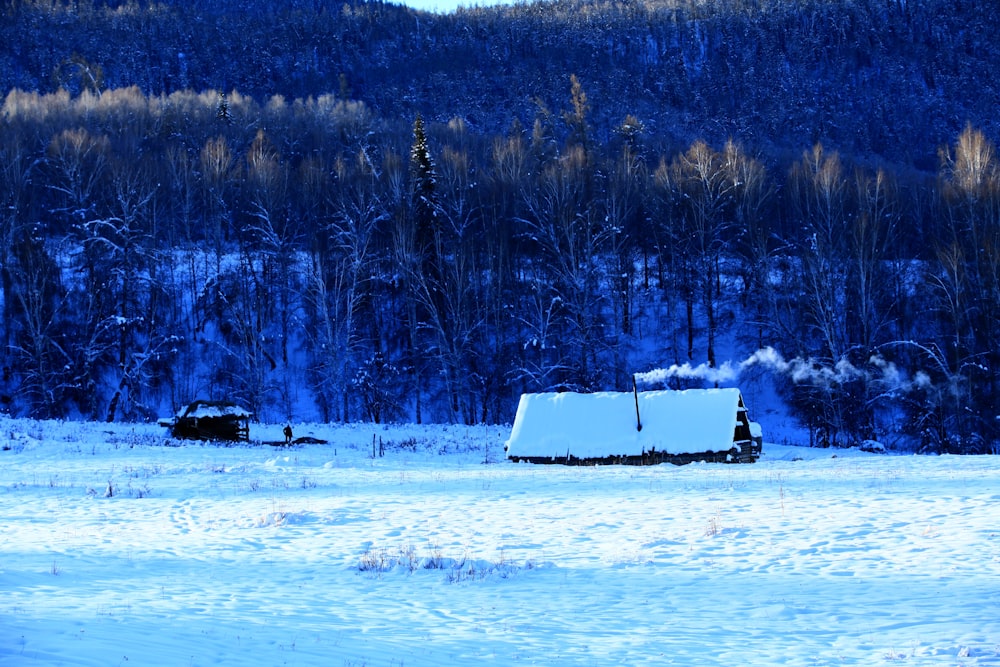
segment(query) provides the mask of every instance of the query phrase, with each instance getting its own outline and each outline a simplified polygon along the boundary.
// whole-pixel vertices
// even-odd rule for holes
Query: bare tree
[[[723,156],[703,141],[696,141],[686,152],[676,157],[671,165],[668,178],[681,225],[674,229],[673,240],[688,256],[691,281],[697,293],[706,318],[706,349],[707,361],[710,366],[717,366],[716,349],[722,293],[722,261],[727,251],[730,223],[725,213],[735,186],[724,168]],[[693,357],[694,324],[692,300],[688,300],[688,358]]]
[[[971,441],[975,437],[997,438],[1000,433],[994,418],[1000,408],[1000,380],[996,371],[1000,366],[1000,226],[1000,165],[994,145],[979,131],[968,125],[958,138],[953,151],[943,151],[941,172],[942,216],[947,223],[938,250],[941,273],[932,280],[938,288],[939,305],[950,330],[945,334],[953,339],[951,366],[954,372],[964,372],[981,390],[969,400],[974,406],[963,423],[961,448],[978,449],[982,446]]]
[[[85,129],[63,130],[52,139],[47,149],[47,164],[51,177],[47,182],[49,188],[59,195],[57,204],[51,211],[61,218],[67,229],[86,220],[93,215],[96,204],[95,197],[98,192],[107,167],[110,142],[106,136],[95,136]]]
[[[371,298],[376,234],[381,224],[389,217],[379,194],[379,175],[364,149],[357,154],[354,166],[339,165],[336,193],[332,195],[333,218],[325,228],[323,242],[313,255],[307,293],[317,324],[314,335],[315,354],[318,358],[315,371],[318,390],[325,404],[333,409],[335,418],[348,422],[351,414],[351,379],[356,376],[352,369],[358,367],[364,347],[374,345],[362,332],[361,317],[364,303]],[[370,381],[376,384],[386,364],[382,362],[370,366]],[[376,387],[373,392],[382,391]]]
[[[608,274],[610,300],[614,313],[612,331],[617,338],[612,345],[613,355],[614,384],[619,387],[626,386],[628,373],[624,356],[628,348],[627,339],[634,334],[633,326],[636,268],[639,257],[638,235],[644,210],[642,193],[647,184],[648,175],[645,163],[635,150],[631,142],[626,142],[620,155],[610,170],[604,197],[605,215],[603,220],[609,241]]]
[[[788,181],[789,195],[795,216],[794,223],[802,230],[798,245],[799,259],[798,289],[802,296],[798,307],[802,324],[795,341],[802,353],[815,355],[830,367],[848,359],[848,353],[855,351],[849,337],[846,320],[850,233],[848,214],[848,182],[838,153],[826,153],[821,144],[815,144],[791,169]],[[793,392],[793,400],[810,429],[811,438],[825,445],[840,445],[843,439],[854,440],[858,435],[852,427],[857,421],[869,422],[860,412],[864,402],[852,398],[852,388],[845,383],[811,382],[796,383]]]
[[[165,235],[171,245],[176,247],[194,241],[199,220],[197,212],[199,207],[198,196],[198,181],[196,173],[196,161],[184,145],[172,144],[167,148],[163,166],[166,174],[165,191],[170,200],[169,209],[174,223],[166,226]]]
[[[119,413],[126,418],[151,415],[155,407],[146,404],[156,384],[155,377],[164,365],[163,360],[177,340],[161,317],[160,305],[164,300],[165,287],[156,280],[156,272],[162,262],[158,257],[148,228],[155,188],[140,166],[130,163],[116,163],[112,169],[113,201],[108,217],[88,222],[85,226],[89,233],[84,239],[84,249],[89,265],[104,276],[103,290],[107,293],[105,323],[98,323],[98,329],[106,327],[112,332],[106,373],[112,388],[106,415],[107,422],[115,421]]]
[[[747,153],[740,144],[730,139],[722,150],[723,169],[731,186],[729,214],[732,225],[730,249],[735,260],[733,270],[742,282],[741,300],[742,314],[735,327],[737,336],[752,349],[760,349],[783,338],[782,325],[790,319],[782,316],[779,307],[779,292],[776,277],[782,273],[775,270],[786,244],[779,237],[775,219],[778,215],[774,184],[761,160]],[[754,386],[752,376],[762,376],[764,372],[758,369],[742,379],[745,393]]]
[[[642,195],[648,176],[645,163],[630,145],[626,144],[611,170],[605,197],[606,223],[612,236],[612,280],[616,317],[623,335],[632,335],[633,286],[638,255],[638,245],[636,237],[640,227],[640,217],[644,211]]]
[[[211,380],[227,395],[242,402],[258,417],[267,419],[265,412],[280,394],[281,388],[275,379],[280,357],[276,356],[271,335],[277,333],[270,325],[269,315],[276,305],[270,283],[273,265],[244,245],[238,254],[238,262],[217,275],[201,307],[205,310],[220,311],[222,317],[215,321],[219,331],[211,339],[219,349],[220,354],[213,366],[214,376]],[[287,412],[278,418],[288,418]]]
[[[816,337],[821,347],[822,356],[834,364],[846,354],[849,344],[844,316],[846,301],[848,232],[847,207],[847,182],[839,155],[826,153],[821,144],[816,144],[811,151],[804,152],[801,160],[793,165],[788,181],[789,194],[796,214],[796,223],[801,227],[803,236],[800,243],[802,282],[805,298],[802,305],[808,331]]]
[[[522,126],[515,119],[506,136],[494,140],[489,162],[479,186],[482,190],[482,231],[478,247],[483,256],[484,276],[484,306],[487,320],[485,325],[487,345],[491,350],[484,361],[482,372],[486,396],[483,406],[482,420],[500,421],[506,418],[511,393],[517,393],[517,369],[523,352],[525,339],[513,306],[519,293],[517,275],[518,258],[526,239],[517,233],[518,221],[524,218],[524,193],[530,181],[528,148]]]
[[[575,358],[565,364],[569,369],[559,386],[587,390],[601,385],[603,369],[598,361],[606,346],[602,328],[603,321],[601,309],[605,296],[601,289],[603,273],[602,261],[609,241],[609,228],[599,223],[593,199],[590,195],[591,177],[589,161],[583,147],[573,146],[557,161],[548,165],[540,176],[535,191],[528,196],[526,206],[528,215],[522,222],[537,248],[541,264],[538,268],[547,276],[537,284],[549,294],[539,296],[541,304],[558,304],[558,309],[550,312],[546,306],[536,312],[547,317],[557,314],[558,318],[553,320],[551,344],[565,346]]]
[[[294,390],[289,368],[290,358],[289,348],[298,341],[293,340],[292,322],[297,319],[297,298],[299,291],[295,283],[297,258],[296,249],[301,246],[302,233],[296,217],[292,215],[290,200],[289,168],[263,130],[259,130],[246,155],[245,185],[249,210],[249,222],[241,238],[244,243],[249,243],[264,263],[270,280],[261,287],[274,291],[268,299],[274,303],[274,310],[270,312],[268,326],[277,329],[276,341],[280,349],[280,368],[286,403]],[[290,406],[286,404],[286,412],[290,412]]]
[[[230,199],[237,175],[237,167],[236,158],[225,137],[220,136],[206,141],[199,154],[199,170],[202,186],[202,203],[205,213],[206,230],[205,234],[206,240],[210,242],[218,258],[224,251],[224,242],[229,240],[231,218]]]
[[[22,143],[16,137],[0,145],[0,300],[3,304],[4,321],[0,326],[0,346],[5,351],[11,342],[13,311],[15,300],[13,292],[13,272],[15,265],[14,250],[16,237],[23,222],[24,213],[23,208],[27,202],[31,173],[34,163]]]
[[[435,270],[414,276],[418,288],[417,297],[427,317],[426,323],[438,365],[441,371],[452,419],[472,423],[476,421],[483,392],[482,378],[476,371],[476,360],[480,352],[480,334],[485,323],[486,313],[482,299],[482,283],[485,267],[481,267],[475,232],[479,209],[467,151],[446,145],[442,150],[439,172],[438,190],[441,202],[438,211],[440,222],[435,241],[434,260]]]
[[[4,296],[12,301],[8,309],[9,317],[5,323],[11,333],[15,372],[21,379],[18,391],[31,416],[41,418],[55,418],[65,416],[67,392],[71,381],[69,371],[72,356],[67,348],[66,327],[69,316],[66,291],[62,285],[60,268],[40,238],[36,238],[29,227],[21,227],[15,231],[8,261],[4,268],[9,290]]]
[[[898,267],[893,266],[894,250],[898,242],[898,229],[900,210],[894,184],[884,170],[880,169],[873,175],[858,169],[855,174],[857,213],[853,216],[849,244],[850,261],[846,318],[851,343],[865,350],[873,350],[886,339],[893,314],[891,275]]]

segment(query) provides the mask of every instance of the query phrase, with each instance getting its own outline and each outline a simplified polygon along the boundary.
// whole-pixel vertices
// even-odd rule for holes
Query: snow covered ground
[[[290,448],[166,443],[160,427],[0,421],[0,665],[332,665],[336,666],[501,665],[1000,665],[1000,459],[993,457],[886,456],[768,445],[757,464],[575,468],[508,463],[502,457],[507,428],[334,426],[296,427],[296,436],[315,435],[331,443]],[[252,428],[252,438],[281,441],[281,425]],[[381,438],[385,457],[371,454]]]

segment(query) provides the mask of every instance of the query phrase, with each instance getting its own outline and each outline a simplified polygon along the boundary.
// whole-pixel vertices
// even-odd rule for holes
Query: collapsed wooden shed
[[[682,464],[698,461],[737,463],[752,463],[759,458],[762,448],[762,433],[758,424],[751,422],[740,391],[734,388],[704,390],[628,392],[525,394],[521,396],[510,437],[505,446],[507,457],[514,462],[553,463],[576,465],[616,464],[649,465],[664,463]]]
[[[172,437],[180,439],[239,441],[249,441],[249,421],[252,414],[237,404],[223,401],[196,400],[181,410],[172,419],[160,420],[160,424],[171,429]]]

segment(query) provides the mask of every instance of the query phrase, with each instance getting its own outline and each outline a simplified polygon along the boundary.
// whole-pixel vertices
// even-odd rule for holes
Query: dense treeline
[[[265,3],[258,11],[229,12],[224,3],[57,5],[17,1],[4,6],[18,37],[0,48],[11,86],[0,112],[0,295],[3,309],[0,398],[7,410],[41,417],[148,418],[198,396],[238,398],[264,419],[509,421],[521,391],[626,388],[633,372],[685,361],[717,369],[733,355],[773,347],[791,361],[770,364],[784,397],[819,441],[841,444],[903,436],[914,445],[939,451],[986,451],[996,448],[1000,353],[1000,168],[992,139],[996,95],[986,69],[994,8],[958,12],[955,4],[887,2],[529,5],[436,17],[378,4]],[[931,62],[936,46],[962,42],[974,53]],[[914,92],[913,76],[935,83]]]
[[[993,143],[969,126],[943,151],[940,171],[928,179],[850,163],[819,144],[805,148],[785,173],[775,173],[733,140],[717,147],[698,140],[678,153],[658,155],[645,148],[643,123],[628,116],[606,144],[593,137],[586,89],[571,76],[562,113],[539,112],[529,131],[515,122],[505,135],[472,134],[462,121],[404,126],[378,119],[360,102],[332,97],[289,102],[210,93],[147,97],[134,88],[79,95],[12,92],[5,99],[0,149],[3,183],[4,390],[8,408],[39,416],[143,417],[196,395],[235,396],[268,418],[302,415],[312,404],[328,419],[506,420],[521,390],[626,388],[631,373],[669,362],[720,365],[719,350],[775,348],[787,356],[812,359],[785,388],[799,415],[824,438],[843,443],[903,431],[938,449],[991,447],[1000,328],[1000,172]],[[908,371],[904,379],[886,371],[889,361]]]

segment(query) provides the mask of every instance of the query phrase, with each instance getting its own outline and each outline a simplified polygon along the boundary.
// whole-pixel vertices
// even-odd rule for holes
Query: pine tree
[[[410,186],[411,208],[416,235],[416,250],[426,261],[432,253],[439,226],[435,192],[437,183],[436,167],[429,151],[423,120],[418,113],[413,126],[413,142],[410,155]]]
[[[232,119],[229,102],[225,94],[226,93],[220,93],[218,104],[217,103],[216,116],[217,120],[221,121],[227,125],[232,124]]]

